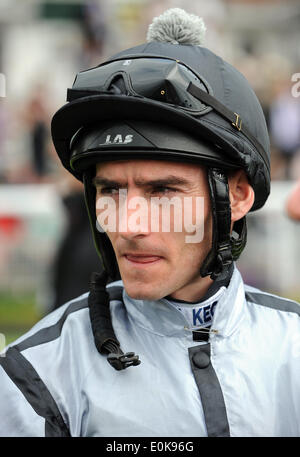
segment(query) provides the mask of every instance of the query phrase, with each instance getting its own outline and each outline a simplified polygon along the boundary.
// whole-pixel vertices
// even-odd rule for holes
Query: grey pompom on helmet
[[[113,249],[107,235],[96,230],[95,193],[91,183],[97,162],[136,158],[170,160],[201,164],[207,168],[213,215],[213,241],[211,250],[201,269],[201,276],[210,275],[214,279],[240,255],[246,242],[246,227],[245,218],[234,225],[235,237],[230,235],[230,204],[228,194],[227,173],[236,169],[244,169],[255,192],[255,201],[251,210],[260,209],[264,204],[270,192],[270,156],[269,139],[264,115],[258,99],[244,76],[231,65],[202,45],[205,29],[203,20],[176,8],[168,11],[153,21],[148,30],[148,42],[119,53],[97,67],[78,73],[72,88],[68,90],[67,102],[54,116],[52,122],[52,138],[58,154],[65,168],[84,183],[88,210],[96,246],[108,274],[113,279],[118,277],[118,268]],[[112,138],[117,133],[131,135],[132,141],[106,142],[108,135]]]
[[[152,41],[176,44],[201,45],[203,44],[206,28],[205,24],[202,18],[192,14],[188,14],[187,12],[179,8],[171,8],[158,17],[154,18],[148,29],[147,36],[147,42],[152,42]]]

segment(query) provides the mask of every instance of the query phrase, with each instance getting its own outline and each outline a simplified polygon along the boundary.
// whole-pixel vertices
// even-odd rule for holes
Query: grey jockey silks
[[[142,364],[120,372],[114,370],[96,350],[91,331],[86,294],[70,302],[46,317],[8,349],[5,357],[0,357],[0,436],[9,436],[205,436],[300,436],[300,321],[298,304],[260,291],[244,285],[239,272],[236,268],[228,287],[218,295],[211,322],[211,333],[207,342],[193,341],[193,331],[188,330],[192,322],[166,298],[156,301],[134,300],[127,296],[120,281],[107,286],[114,291],[110,305],[115,333],[125,351],[133,349],[139,354]]]

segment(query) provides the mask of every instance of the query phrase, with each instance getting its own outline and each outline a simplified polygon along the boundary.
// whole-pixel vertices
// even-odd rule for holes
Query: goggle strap
[[[243,123],[241,118],[240,118],[239,114],[233,112],[220,102],[216,98],[202,90],[191,82],[190,82],[187,89],[188,92],[200,101],[207,105],[211,107],[217,112],[224,118],[230,122],[236,129],[244,134],[248,139],[256,148],[264,161],[267,168],[269,171],[268,160],[265,151],[261,144],[259,142]]]
[[[72,88],[68,88],[67,90],[67,94],[66,101],[69,102],[73,101],[80,98],[96,95],[108,94],[110,95],[114,92],[110,91],[97,90],[86,88],[76,89]]]

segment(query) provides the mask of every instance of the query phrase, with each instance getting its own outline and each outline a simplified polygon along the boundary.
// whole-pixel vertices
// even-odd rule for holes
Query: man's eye
[[[177,189],[166,186],[160,186],[152,189],[152,193],[154,194],[156,193],[163,194],[172,193],[177,191]]]
[[[119,190],[118,188],[114,187],[104,187],[102,188],[98,188],[97,191],[99,194],[104,195],[113,195],[118,194]]]

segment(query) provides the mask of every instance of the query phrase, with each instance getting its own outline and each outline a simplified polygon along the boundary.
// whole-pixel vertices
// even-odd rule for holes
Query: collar
[[[130,320],[136,325],[156,334],[163,336],[170,336],[185,337],[192,333],[188,328],[190,328],[190,323],[182,312],[175,307],[166,297],[156,301],[146,300],[137,300],[129,297],[124,288],[123,293],[123,300]],[[211,334],[209,338],[217,336],[228,337],[237,329],[244,317],[245,303],[245,294],[243,281],[239,272],[235,266],[231,279],[227,288],[225,288],[218,298],[218,302],[215,308],[211,324]],[[205,303],[201,301],[201,307]],[[185,306],[190,306],[186,303]]]
[[[182,301],[174,300],[170,298],[167,298],[168,303],[169,303],[177,309],[184,315],[188,323],[189,330],[197,330],[211,325],[216,307],[221,297],[226,291],[226,287],[222,286],[215,293],[205,300],[202,299],[199,303],[190,303]]]

